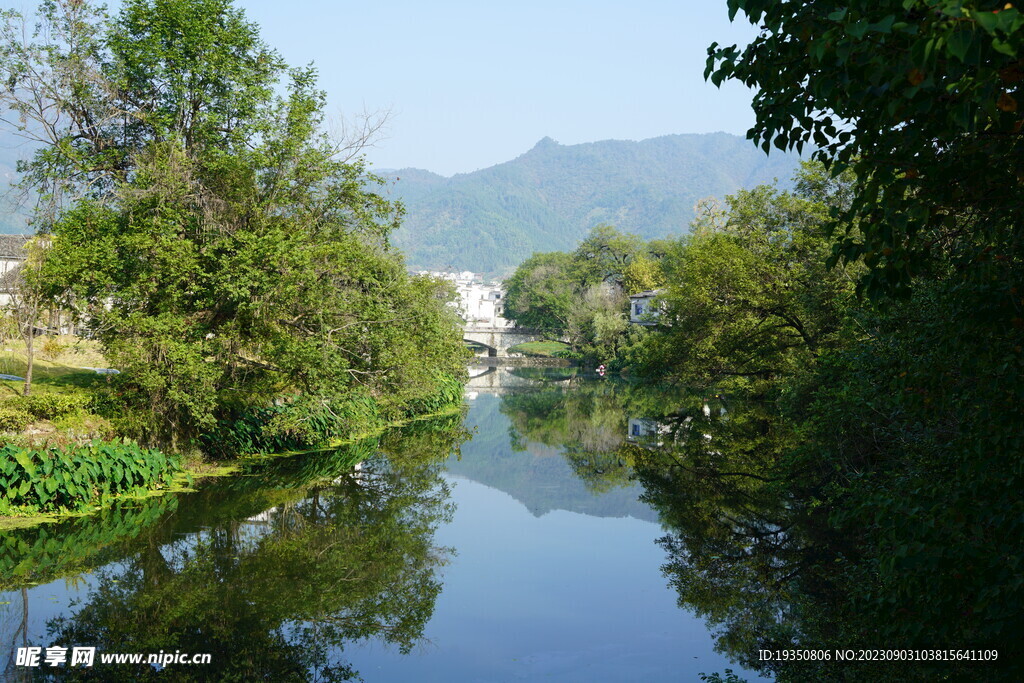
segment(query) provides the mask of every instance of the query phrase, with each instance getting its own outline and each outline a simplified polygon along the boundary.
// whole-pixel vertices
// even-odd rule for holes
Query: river
[[[204,482],[193,492],[123,502],[99,514],[39,528],[4,532],[0,569],[0,634],[8,679],[48,674],[57,679],[124,680],[243,680],[492,681],[687,681],[730,668],[749,680],[758,678],[717,652],[706,620],[680,605],[680,590],[673,577],[664,510],[635,474],[631,453],[657,453],[667,436],[666,417],[686,401],[606,378],[584,378],[571,369],[499,368],[480,372],[467,388],[465,414],[449,419],[429,420],[335,451],[265,461],[250,466],[244,476]],[[103,654],[209,655],[210,663],[102,663]],[[96,648],[94,666],[70,665],[74,647]],[[17,666],[18,649],[39,647],[39,667]],[[710,411],[707,401],[689,399],[706,418]],[[725,407],[714,403],[715,417],[726,415]]]

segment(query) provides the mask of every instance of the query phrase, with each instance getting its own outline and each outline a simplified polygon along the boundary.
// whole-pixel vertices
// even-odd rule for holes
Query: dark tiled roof
[[[24,259],[26,255],[25,245],[34,235],[0,235],[0,258],[9,259]]]
[[[649,290],[630,295],[629,298],[648,298],[652,297],[657,296],[665,291],[662,289],[658,289],[656,290]]]

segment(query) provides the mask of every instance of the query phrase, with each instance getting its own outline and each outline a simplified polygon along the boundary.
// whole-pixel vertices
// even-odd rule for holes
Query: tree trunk
[[[30,309],[31,313],[27,327],[27,334],[25,335],[26,345],[26,357],[27,365],[23,393],[24,397],[30,394],[33,373],[34,357],[34,325],[38,311],[38,303],[34,302]]]

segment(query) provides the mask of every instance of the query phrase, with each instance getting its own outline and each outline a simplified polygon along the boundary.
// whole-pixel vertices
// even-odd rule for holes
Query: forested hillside
[[[17,178],[16,170],[17,162],[30,156],[31,148],[24,139],[19,137],[10,131],[0,127],[0,234],[15,234],[27,232],[27,210],[19,202],[20,197],[10,188]]]
[[[403,227],[394,234],[395,243],[406,253],[410,267],[467,269],[505,275],[535,251],[571,250],[590,228],[603,222],[648,239],[687,231],[697,200],[711,196],[720,198],[741,188],[791,177],[798,161],[795,155],[774,152],[769,158],[738,136],[716,133],[699,135],[672,135],[635,142],[614,140],[566,146],[546,137],[519,158],[493,167],[448,178],[417,169],[386,172],[394,194],[403,200],[408,211]]]

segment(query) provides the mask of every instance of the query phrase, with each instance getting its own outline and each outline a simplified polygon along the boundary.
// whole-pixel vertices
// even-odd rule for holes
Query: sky
[[[730,25],[725,0],[637,0],[625,2],[559,0],[495,3],[479,0],[351,2],[332,0],[235,0],[262,29],[263,39],[293,65],[316,64],[334,119],[351,121],[363,112],[389,112],[386,129],[366,155],[376,169],[422,168],[444,175],[469,172],[515,158],[548,136],[565,145],[609,139],[639,140],[669,134],[723,131],[743,135],[753,122],[750,91],[734,83],[718,89],[703,80],[707,46],[714,41],[727,45],[747,43],[756,32],[741,16]]]

